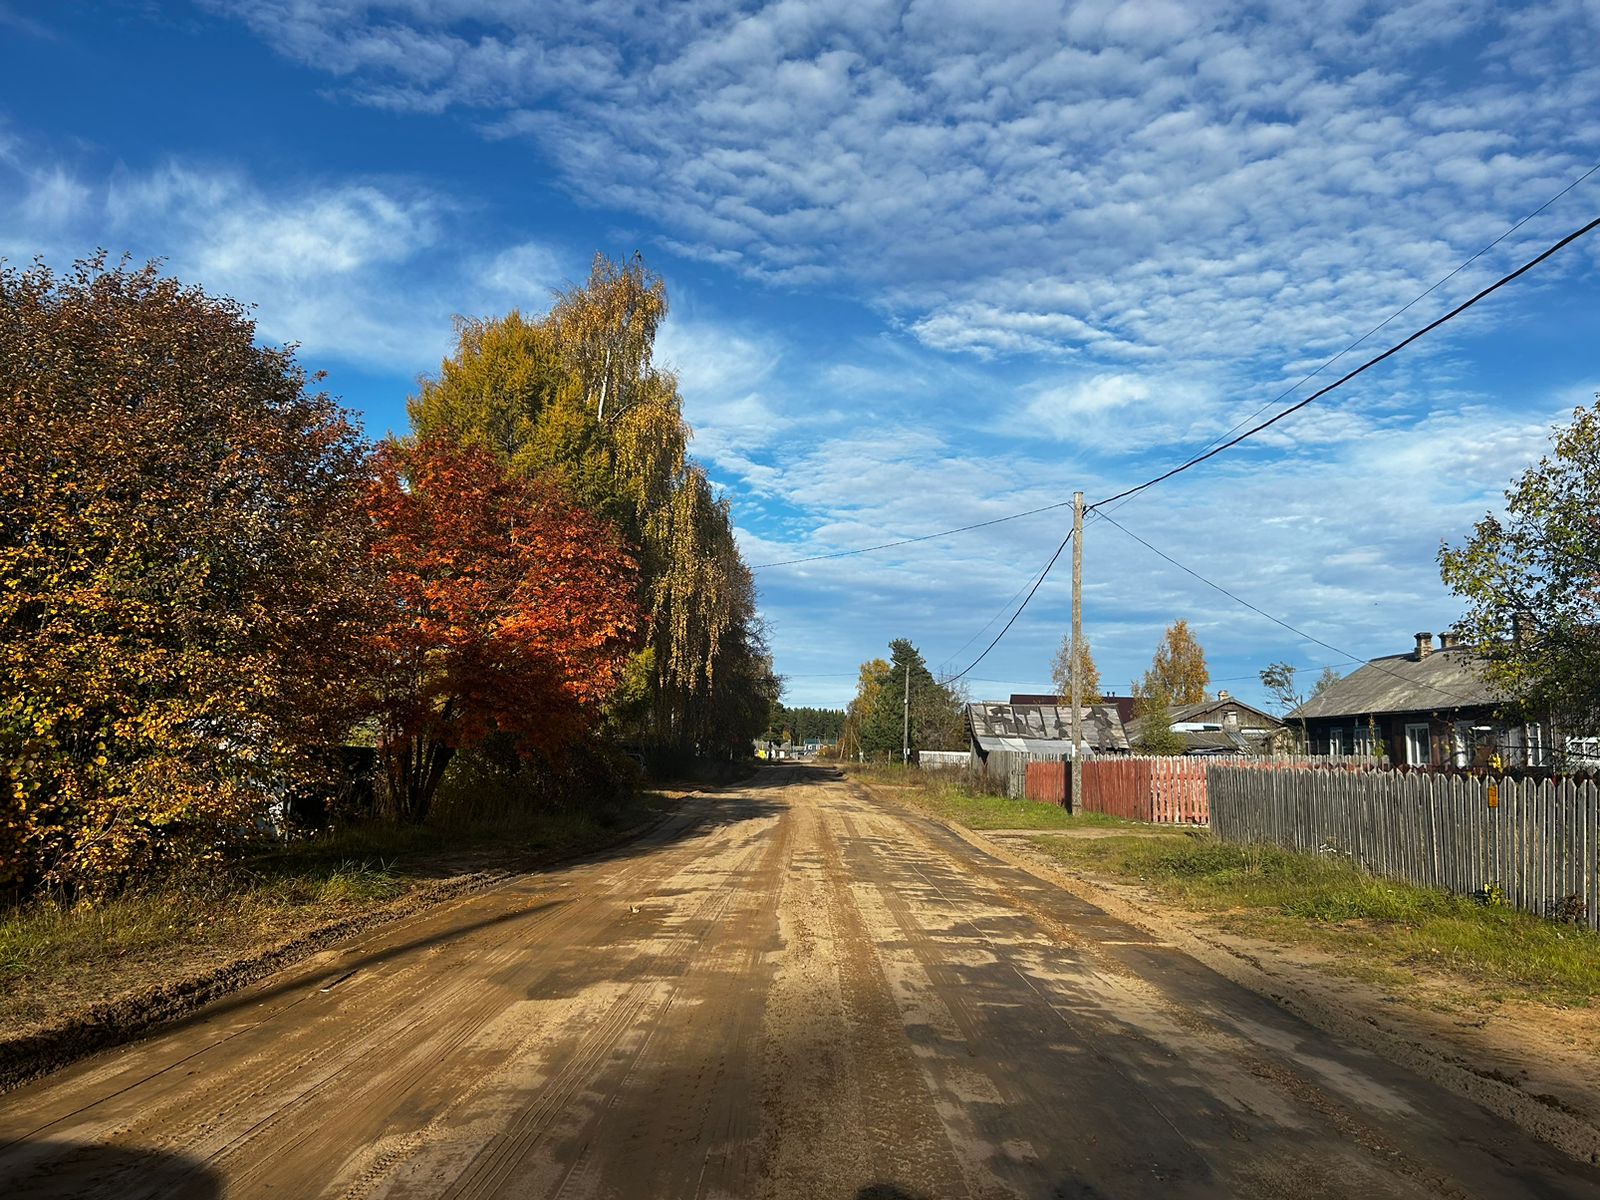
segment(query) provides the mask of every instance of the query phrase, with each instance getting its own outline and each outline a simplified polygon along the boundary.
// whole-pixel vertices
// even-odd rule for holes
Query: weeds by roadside
[[[1230,932],[1315,948],[1339,956],[1353,973],[1393,982],[1418,968],[1447,972],[1472,982],[1486,999],[1518,998],[1565,1004],[1588,1004],[1600,996],[1600,934],[1436,890],[1376,878],[1344,859],[1259,846],[1225,844],[1205,835],[1176,832],[1154,837],[1109,837],[1092,840],[1042,837],[1031,840],[1052,857],[1086,872],[1144,884],[1170,903],[1209,914],[1209,921]]]

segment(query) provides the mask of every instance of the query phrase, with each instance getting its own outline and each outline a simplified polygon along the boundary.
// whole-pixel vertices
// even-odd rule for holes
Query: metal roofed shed
[[[967,706],[967,718],[975,755],[980,759],[995,751],[1009,751],[1061,758],[1072,756],[1071,705],[974,703]],[[1093,754],[1128,754],[1130,747],[1115,704],[1082,705],[1079,710],[1082,739]]]

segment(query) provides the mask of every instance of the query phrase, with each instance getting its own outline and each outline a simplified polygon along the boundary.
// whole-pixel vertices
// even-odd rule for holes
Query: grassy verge
[[[1228,931],[1331,953],[1345,972],[1388,985],[1403,986],[1420,971],[1445,973],[1469,984],[1470,994],[1496,1001],[1514,998],[1569,1005],[1587,1005],[1600,996],[1600,934],[1505,908],[1492,908],[1440,891],[1377,879],[1341,858],[1297,853],[1269,847],[1228,845],[1205,835],[1178,832],[1155,837],[1037,838],[1034,843],[1061,862],[1084,871],[1142,884],[1173,905],[1205,914],[1207,921]]]
[[[0,1030],[15,1032],[130,991],[161,984],[222,964],[331,921],[370,911],[442,879],[479,870],[513,867],[555,854],[599,846],[666,805],[664,798],[650,793],[595,809],[556,809],[507,820],[450,821],[418,827],[358,827],[269,849],[223,867],[172,878],[92,907],[41,902],[0,914]]]
[[[1056,805],[976,793],[963,786],[959,773],[886,767],[852,766],[845,768],[848,776],[873,788],[885,790],[896,799],[931,814],[975,830],[1015,829],[1060,830],[1100,827],[1132,827],[1129,822],[1095,813],[1070,814]]]

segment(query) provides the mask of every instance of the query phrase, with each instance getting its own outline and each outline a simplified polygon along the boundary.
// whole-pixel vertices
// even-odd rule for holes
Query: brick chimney
[[[1433,651],[1433,635],[1431,631],[1415,633],[1415,660],[1420,662],[1430,656]]]
[[[1443,651],[1460,649],[1460,635],[1458,631],[1451,630],[1440,633],[1439,649]]]

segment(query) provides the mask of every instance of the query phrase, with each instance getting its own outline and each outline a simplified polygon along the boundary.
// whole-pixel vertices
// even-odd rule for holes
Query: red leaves
[[[593,725],[600,705],[618,684],[628,653],[638,642],[640,615],[634,599],[636,567],[611,527],[572,507],[548,489],[508,475],[492,454],[435,437],[408,443],[388,443],[379,450],[365,508],[372,523],[372,554],[383,580],[386,610],[375,637],[385,719],[385,748],[392,767],[411,764],[390,782],[408,815],[421,816],[450,752],[495,732],[510,734],[524,749],[555,754]]]

